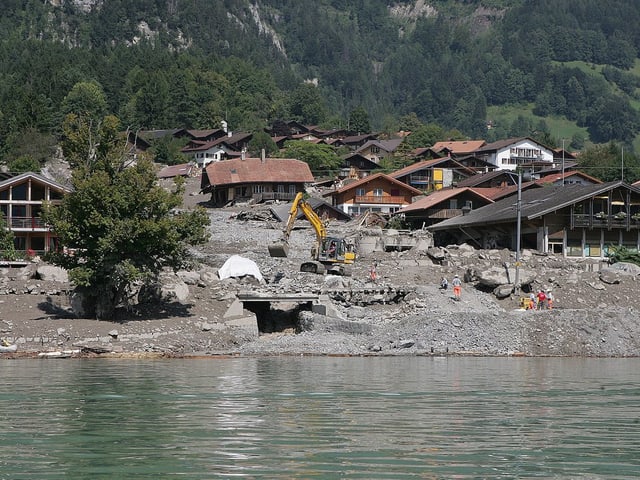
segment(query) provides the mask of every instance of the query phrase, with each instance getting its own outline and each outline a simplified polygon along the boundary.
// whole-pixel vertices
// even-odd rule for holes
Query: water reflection
[[[638,470],[640,438],[637,374],[639,359],[582,359],[392,358],[308,358],[288,357],[197,360],[130,361],[112,360],[5,361],[1,368],[4,391],[0,393],[0,416],[7,427],[0,436],[0,478],[162,478],[180,474],[187,478],[468,478],[566,477],[633,478]]]

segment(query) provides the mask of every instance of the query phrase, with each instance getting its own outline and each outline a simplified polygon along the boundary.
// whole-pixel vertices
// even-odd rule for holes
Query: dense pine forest
[[[214,128],[224,119],[233,130],[261,131],[278,119],[297,120],[306,124],[348,128],[354,112],[366,112],[372,130],[389,133],[433,124],[462,138],[498,139],[515,136],[541,135],[548,144],[579,150],[598,143],[613,151],[622,145],[631,156],[640,134],[640,4],[635,0],[447,0],[422,1],[331,0],[4,0],[0,26],[0,158],[5,164],[27,156],[41,162],[60,139],[66,115],[88,108],[94,116],[115,115],[125,129]]]

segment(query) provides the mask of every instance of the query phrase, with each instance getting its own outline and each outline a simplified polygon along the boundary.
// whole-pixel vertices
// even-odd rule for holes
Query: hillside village
[[[387,143],[365,136],[346,159],[340,174],[325,181],[314,178],[307,164],[295,159],[246,157],[241,143],[218,158],[159,169],[159,180],[169,186],[177,175],[187,178],[183,208],[206,207],[211,219],[211,241],[193,252],[201,266],[197,271],[166,274],[162,302],[140,304],[114,323],[83,319],[64,273],[49,271],[37,261],[39,255],[57,246],[56,237],[37,217],[43,201],[59,202],[68,190],[64,182],[44,175],[64,170],[52,163],[44,172],[7,176],[0,184],[3,211],[16,239],[16,246],[35,257],[35,261],[5,269],[0,289],[0,334],[24,353],[53,355],[123,353],[175,355],[238,353],[444,354],[449,353],[555,355],[637,355],[639,350],[635,305],[638,268],[630,264],[608,265],[607,250],[614,245],[638,248],[640,188],[620,182],[606,183],[579,171],[575,158],[567,152],[551,150],[527,137],[488,145],[481,142],[446,142],[415,151],[415,163],[391,173],[374,172]],[[287,202],[302,190],[318,215],[328,222],[331,234],[343,236],[355,245],[358,259],[347,277],[299,272],[316,235],[303,219],[292,232],[290,258],[270,258],[266,247],[279,239],[290,208]],[[528,311],[521,308],[529,293],[543,290],[556,298],[554,311]],[[220,271],[234,254],[254,263],[259,273],[241,272],[222,279]],[[464,280],[462,301],[457,303],[450,292],[438,288],[442,277],[452,280],[456,274]],[[515,255],[518,216],[520,225],[521,258]],[[526,182],[515,171],[516,165],[528,173]],[[372,266],[377,269],[375,280],[371,276]]]

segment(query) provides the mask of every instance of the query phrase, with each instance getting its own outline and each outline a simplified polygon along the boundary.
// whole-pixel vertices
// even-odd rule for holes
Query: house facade
[[[355,153],[361,155],[376,164],[379,164],[381,160],[392,156],[402,142],[402,139],[392,139],[390,140],[372,140],[368,141],[361,147],[357,149]]]
[[[32,172],[28,172],[6,179],[0,183],[0,210],[9,229],[13,232],[15,249],[19,251],[32,251],[37,254],[54,251],[58,248],[57,238],[49,225],[45,224],[40,217],[45,202],[54,205],[60,204],[64,196],[70,189],[52,180]]]
[[[306,185],[315,181],[307,163],[296,159],[268,158],[239,158],[210,163],[203,171],[201,183],[201,192],[211,194],[211,203],[215,206],[223,206],[230,202],[253,200],[259,202],[270,200],[288,201],[293,200],[298,192],[304,191]]]
[[[180,151],[188,156],[201,168],[206,167],[209,163],[214,162],[221,161],[227,158],[240,155],[247,148],[248,144],[253,134],[241,132],[233,134],[230,131],[227,135],[208,141],[192,140]]]
[[[412,202],[414,197],[423,194],[420,190],[407,185],[385,174],[377,173],[352,182],[334,191],[325,193],[324,197],[331,197],[333,205],[352,216],[356,216],[369,211],[384,213],[393,213]]]
[[[530,138],[526,137],[522,138],[517,138],[507,139],[488,144],[475,151],[475,155],[494,165],[499,169],[506,170],[515,170],[519,169],[524,173],[534,173],[537,171],[554,165],[554,150],[541,144]]]
[[[475,174],[475,172],[449,157],[430,160],[426,160],[416,163],[395,171],[388,175],[410,186],[425,192],[429,192],[452,186],[456,182]]]
[[[523,248],[535,249],[542,253],[550,253],[579,258],[605,258],[610,246],[622,246],[632,249],[640,249],[640,188],[619,182],[610,182],[601,184],[582,185],[578,184],[552,185],[540,188],[531,188],[521,193],[520,214],[521,244]],[[435,233],[437,245],[454,242],[469,242],[481,248],[516,248],[518,202],[511,196],[464,215],[447,220],[428,227]]]
[[[434,224],[444,220],[466,214],[474,209],[482,207],[494,201],[477,192],[471,188],[467,187],[465,188],[455,188],[438,190],[428,195],[401,209],[398,213],[403,214],[407,222],[414,228],[420,228]]]

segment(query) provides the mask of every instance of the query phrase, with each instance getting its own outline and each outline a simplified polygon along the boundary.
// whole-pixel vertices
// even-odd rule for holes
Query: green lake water
[[[398,479],[561,478],[620,479],[640,477],[640,359],[474,358],[385,357],[381,358],[273,357],[191,360],[0,360],[3,389],[0,393],[0,479],[80,479],[173,478],[196,479]]]

